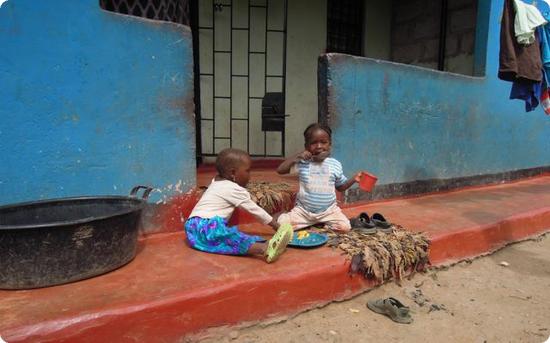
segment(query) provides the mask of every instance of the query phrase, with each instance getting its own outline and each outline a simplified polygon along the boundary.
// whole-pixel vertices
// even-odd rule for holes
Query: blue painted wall
[[[511,84],[497,79],[500,20],[503,4],[502,0],[494,1],[480,0],[480,23],[478,27],[478,46],[487,39],[486,55],[479,48],[476,55],[476,73],[484,68],[485,77],[472,77],[451,74],[400,64],[344,55],[332,54],[327,55],[328,112],[334,131],[334,155],[342,161],[346,172],[350,175],[355,171],[368,170],[379,176],[379,185],[437,178],[442,179],[502,172],[550,165],[550,118],[539,108],[535,112],[525,113],[523,101],[508,100]]]
[[[126,194],[136,184],[153,185],[161,190],[151,200],[162,200],[175,193],[186,190],[195,183],[195,147],[193,105],[192,43],[190,29],[178,25],[119,15],[101,10],[97,0],[60,1],[9,0],[0,7],[0,204],[47,198],[79,195]]]

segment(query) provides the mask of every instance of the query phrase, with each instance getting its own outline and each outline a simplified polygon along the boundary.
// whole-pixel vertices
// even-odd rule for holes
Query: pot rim
[[[132,208],[121,210],[104,215],[87,217],[80,219],[69,221],[60,221],[41,224],[17,225],[4,225],[0,224],[0,230],[14,230],[31,229],[55,227],[62,227],[88,223],[111,218],[117,217],[142,210],[146,203],[144,199],[128,196],[83,196],[79,197],[68,197],[24,202],[0,206],[0,212],[7,209],[21,207],[39,205],[50,203],[62,202],[79,201],[104,200],[121,200],[135,202],[135,204]]]

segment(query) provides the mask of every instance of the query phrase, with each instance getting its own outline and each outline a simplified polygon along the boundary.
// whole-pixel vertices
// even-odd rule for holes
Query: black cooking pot
[[[152,188],[143,186],[137,186],[132,189],[130,196],[78,197],[30,202],[0,207],[0,289],[27,289],[55,285],[83,279],[102,274],[122,266],[133,259],[136,252],[138,229],[142,212]],[[140,189],[145,189],[141,199],[135,196]]]

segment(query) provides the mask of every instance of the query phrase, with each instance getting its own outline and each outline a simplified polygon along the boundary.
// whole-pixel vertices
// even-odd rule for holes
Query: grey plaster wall
[[[439,37],[442,0],[414,0],[409,1],[393,2],[391,39],[392,45],[391,59],[396,62],[421,66],[436,69],[438,62]],[[474,46],[476,29],[477,0],[448,0],[445,60],[445,71],[473,75]]]

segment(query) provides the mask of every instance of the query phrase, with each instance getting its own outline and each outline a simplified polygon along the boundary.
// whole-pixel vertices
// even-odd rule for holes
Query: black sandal
[[[350,225],[351,223],[352,230],[358,231],[362,233],[368,234],[372,234],[376,233],[376,227],[375,223],[374,223],[366,212],[362,212],[359,216],[350,220]]]
[[[391,223],[388,222],[382,214],[378,213],[374,213],[371,219],[372,221],[379,231],[386,233],[388,233],[392,232]]]

